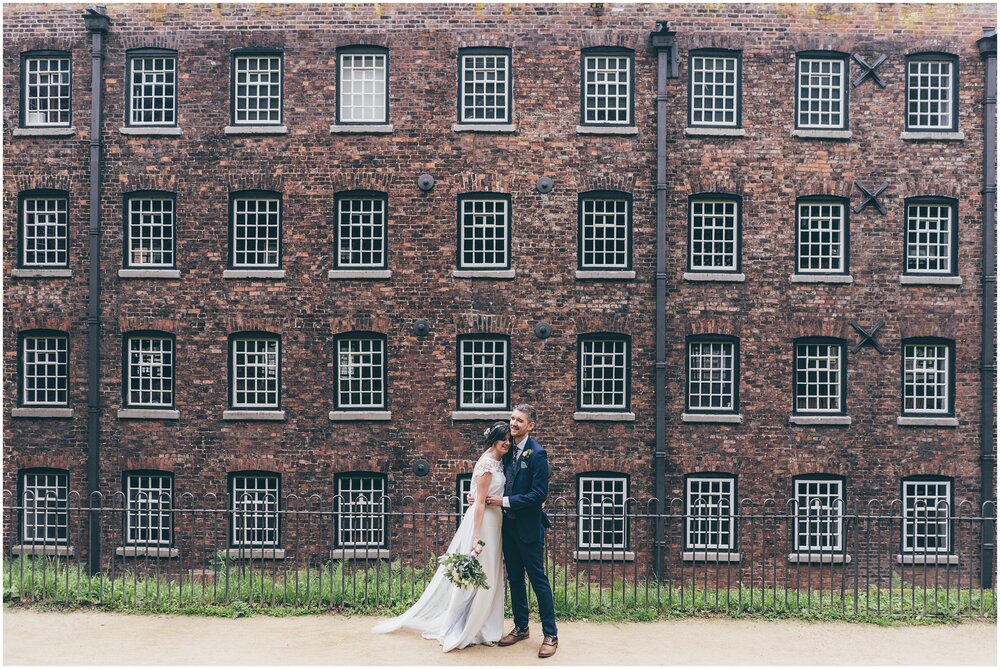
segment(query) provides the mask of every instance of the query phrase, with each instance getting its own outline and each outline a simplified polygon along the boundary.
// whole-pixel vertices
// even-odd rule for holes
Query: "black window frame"
[[[36,328],[18,332],[17,351],[17,391],[16,406],[28,408],[69,408],[72,404],[71,396],[72,392],[71,379],[72,366],[71,347],[71,338],[69,332],[45,328]],[[66,392],[67,400],[65,404],[24,404],[24,385],[25,377],[24,342],[29,337],[63,337],[66,341]]]
[[[955,418],[956,364],[956,341],[948,338],[929,336],[906,337],[901,341],[900,352],[900,416],[908,417]],[[907,411],[905,407],[906,402],[905,389],[905,373],[906,347],[910,345],[943,345],[947,347],[948,363],[948,379],[947,383],[948,399],[948,412]]]
[[[577,388],[576,399],[578,412],[594,412],[613,413],[630,412],[632,395],[631,391],[632,371],[632,337],[624,332],[594,332],[582,333],[577,335],[576,350],[577,361],[576,368],[576,384]],[[582,406],[583,384],[583,345],[585,341],[622,341],[625,345],[625,361],[624,396],[625,407],[586,407]]]
[[[740,411],[740,338],[732,335],[710,334],[693,334],[685,336],[685,368],[684,385],[685,413],[690,413],[698,415],[738,415]],[[690,404],[690,367],[691,355],[690,344],[695,343],[716,342],[731,343],[733,347],[733,409],[713,409],[700,407],[692,408]]]
[[[792,483],[792,494],[791,498],[795,506],[796,516],[791,523],[791,539],[790,543],[795,553],[810,555],[843,555],[847,553],[847,477],[842,475],[828,474],[820,472],[815,472],[793,476]],[[802,510],[798,503],[797,487],[799,481],[839,481],[841,490],[840,505],[839,509],[840,513],[840,549],[817,549],[809,547],[801,547],[798,543],[798,515]]]
[[[125,67],[124,105],[125,115],[124,123],[126,127],[143,128],[174,128],[179,127],[179,58],[177,50],[162,48],[144,47],[126,50]],[[134,124],[132,120],[132,88],[133,60],[143,58],[158,58],[172,57],[174,61],[174,90],[173,101],[174,119],[173,123],[152,123]]]
[[[122,545],[132,547],[171,548],[176,545],[175,520],[175,476],[173,472],[165,470],[145,469],[127,469],[122,471],[121,486],[124,502],[124,511],[122,517]],[[168,478],[170,483],[169,502],[170,506],[168,514],[170,523],[169,530],[170,541],[166,543],[143,542],[130,540],[128,530],[128,521],[131,511],[130,506],[128,482],[130,476],[159,476]]]
[[[18,210],[17,215],[17,257],[14,266],[20,269],[70,269],[70,259],[72,224],[72,211],[70,202],[69,191],[60,189],[42,188],[24,190],[18,192],[17,201]],[[24,263],[25,226],[26,224],[25,201],[31,199],[61,199],[65,201],[66,209],[66,263],[61,265],[29,265]]]
[[[795,206],[794,255],[795,259],[794,274],[814,276],[843,276],[850,275],[850,242],[851,238],[850,229],[850,217],[851,211],[849,199],[841,196],[817,194],[796,197]],[[843,217],[842,231],[843,259],[843,267],[838,272],[824,272],[812,270],[803,270],[800,266],[800,206],[804,204],[838,204],[842,207]]]
[[[336,124],[341,125],[357,125],[388,124],[390,117],[390,48],[376,45],[355,44],[337,47],[336,52],[336,70],[335,75],[336,97],[335,105],[336,111]],[[379,120],[345,121],[342,117],[342,94],[341,81],[342,55],[381,55],[385,57],[385,113],[383,118]]]
[[[335,410],[349,412],[387,411],[389,407],[388,386],[389,381],[388,368],[388,350],[387,335],[376,331],[358,330],[338,334],[334,337],[333,344],[334,363],[333,398]],[[382,344],[382,396],[383,402],[379,407],[367,407],[345,406],[340,404],[340,378],[339,347],[340,341],[354,339],[379,340]]]
[[[123,193],[122,198],[122,217],[123,221],[122,236],[122,267],[126,269],[177,269],[177,247],[178,225],[177,198],[175,192],[160,190],[137,190]],[[172,262],[169,267],[163,266],[152,267],[140,264],[132,264],[130,257],[130,204],[133,199],[144,199],[163,199],[172,201],[173,227],[171,253]]]
[[[73,128],[73,60],[71,51],[55,49],[39,49],[22,52],[20,56],[20,66],[19,83],[20,87],[19,106],[19,128]],[[31,125],[27,123],[27,74],[26,61],[35,58],[64,58],[69,59],[70,93],[69,118],[66,124],[51,124]]]
[[[742,117],[743,107],[742,103],[743,87],[742,83],[743,77],[743,51],[738,49],[701,48],[688,51],[688,81],[687,92],[688,96],[687,113],[687,121],[688,127],[709,128],[730,128],[739,129],[743,128]],[[702,122],[697,123],[693,122],[693,79],[694,73],[693,60],[697,57],[736,58],[736,97],[734,114],[735,118],[735,124],[710,124]]]
[[[281,550],[283,543],[283,517],[284,513],[282,509],[282,477],[279,472],[264,470],[238,470],[227,472],[227,494],[228,498],[227,511],[228,522],[227,526],[227,547],[232,550],[238,550],[249,551],[254,549],[266,551],[274,551]],[[275,535],[276,539],[274,546],[243,545],[235,544],[234,535],[236,512],[235,481],[236,477],[262,477],[275,478],[277,482],[275,503],[276,525]]]
[[[231,191],[228,198],[228,246],[227,269],[252,271],[259,270],[280,270],[284,268],[283,262],[284,214],[284,197],[282,192],[263,189],[249,189],[245,190]],[[235,201],[239,199],[277,199],[278,203],[278,261],[276,266],[235,266]]]
[[[511,371],[512,356],[511,337],[505,334],[495,333],[470,333],[459,335],[456,340],[456,409],[460,411],[508,411],[512,410],[511,392],[512,380],[510,375]],[[505,395],[506,403],[504,407],[493,407],[489,408],[477,407],[464,407],[462,403],[462,380],[462,343],[471,340],[487,340],[491,341],[502,340],[506,342],[506,348]]]
[[[177,354],[176,337],[173,333],[157,330],[145,329],[123,332],[122,336],[121,400],[123,408],[172,410],[176,408],[177,385],[176,381],[177,365]],[[171,402],[169,406],[134,405],[129,402],[130,389],[130,381],[129,342],[135,338],[150,338],[169,339],[171,343]]]
[[[900,526],[900,554],[905,555],[919,556],[928,555],[955,555],[955,541],[956,511],[954,503],[955,495],[955,478],[943,475],[919,474],[900,477],[900,511],[902,518]],[[949,491],[948,508],[949,512],[948,523],[948,551],[910,550],[906,550],[906,496],[905,491],[906,483],[919,482],[948,483]]]
[[[577,267],[578,271],[625,272],[632,271],[634,262],[633,255],[634,198],[632,193],[624,191],[600,189],[593,189],[578,193],[577,204]],[[584,202],[589,200],[609,200],[624,201],[626,205],[626,263],[624,267],[598,266],[585,266],[584,261]]]
[[[624,547],[582,547],[582,526],[578,525],[576,529],[576,550],[585,552],[589,551],[596,552],[613,552],[623,551],[627,552],[632,550],[630,512],[630,508],[635,500],[631,495],[631,476],[626,473],[607,470],[591,470],[577,473],[574,478],[577,504],[577,523],[581,522],[584,516],[583,509],[583,501],[581,488],[583,478],[606,479],[619,479],[624,480],[623,517],[624,522],[623,527]],[[597,515],[592,517],[601,518],[607,517],[602,515]]]
[[[687,473],[683,477],[684,521],[682,529],[683,535],[682,541],[685,551],[691,551],[706,552],[710,554],[716,553],[739,552],[739,515],[740,506],[738,482],[738,475],[733,473],[720,471],[700,471]],[[731,533],[732,539],[728,548],[717,548],[693,547],[690,541],[689,523],[691,518],[700,516],[691,516],[691,498],[689,494],[688,483],[690,479],[728,479],[732,481],[732,505],[731,516],[732,522]]]
[[[743,246],[742,242],[743,220],[743,195],[714,191],[706,191],[691,194],[688,198],[687,207],[687,247],[686,251],[687,263],[686,272],[702,274],[739,274],[743,272],[742,257]],[[714,201],[734,202],[736,206],[735,237],[735,269],[726,269],[716,268],[712,269],[694,268],[692,263],[693,255],[692,250],[694,226],[694,204],[699,201],[703,202]]]
[[[334,548],[346,551],[355,551],[362,552],[375,549],[388,549],[390,545],[391,520],[388,516],[390,510],[389,483],[388,474],[367,470],[352,470],[335,473],[333,477],[333,497],[332,536]],[[382,542],[377,545],[372,544],[363,546],[359,545],[344,545],[340,540],[341,529],[339,522],[342,498],[338,491],[340,481],[345,478],[369,478],[382,480],[384,492],[381,502],[383,523],[382,532]]]
[[[245,411],[273,411],[277,412],[282,410],[282,385],[283,347],[281,334],[258,330],[245,330],[229,334],[227,338],[227,350],[228,354],[227,367],[227,406],[228,410]],[[277,405],[273,407],[241,407],[234,406],[235,394],[235,371],[234,348],[237,339],[272,339],[278,342],[277,351],[278,355],[277,364]]]
[[[17,541],[28,546],[70,546],[71,533],[70,522],[70,498],[75,495],[70,488],[70,471],[66,469],[47,467],[26,467],[17,470],[17,497],[14,505],[17,509]],[[25,533],[26,529],[25,516],[27,509],[24,486],[24,477],[31,474],[54,475],[60,475],[65,477],[66,497],[64,501],[67,524],[65,540],[57,539],[53,541],[43,540],[27,540]]]
[[[959,132],[959,78],[960,74],[959,67],[960,63],[958,55],[934,51],[927,51],[906,55],[904,62],[903,74],[904,80],[903,112],[904,120],[904,128],[906,132]],[[909,104],[910,100],[909,69],[910,63],[917,61],[950,61],[953,69],[951,96],[952,107],[950,118],[950,127],[946,128],[935,127],[931,128],[909,125]]]
[[[505,193],[489,191],[473,191],[475,192],[458,193],[456,200],[456,247],[455,266],[457,270],[475,272],[488,272],[510,270],[512,266],[512,247],[513,213],[512,198],[510,193]],[[502,267],[489,267],[465,266],[462,262],[463,248],[462,244],[463,238],[463,203],[475,200],[491,201],[496,200],[505,200],[507,205],[506,238],[507,245],[506,252],[506,264]]]
[[[286,85],[285,70],[285,56],[284,49],[272,47],[243,47],[230,50],[230,124],[234,126],[282,126],[285,121],[285,108],[284,101]],[[278,56],[279,61],[280,95],[279,99],[280,109],[278,121],[262,121],[258,120],[251,122],[245,121],[241,122],[237,120],[236,89],[236,76],[237,72],[236,65],[238,58],[255,56],[268,57]]]
[[[388,260],[390,248],[388,230],[389,205],[387,192],[368,189],[355,189],[351,190],[338,191],[334,196],[333,227],[333,249],[332,268],[339,270],[363,270],[388,269]],[[382,224],[383,234],[383,262],[377,266],[341,265],[340,260],[340,204],[342,200],[365,199],[380,200],[383,205],[383,220]]]
[[[907,276],[932,276],[953,277],[959,275],[958,266],[959,255],[958,250],[959,237],[958,233],[959,219],[958,211],[959,203],[956,198],[941,196],[914,196],[904,199],[903,214],[903,274]],[[908,242],[909,226],[909,207],[916,205],[934,205],[941,206],[946,205],[951,208],[950,255],[950,261],[951,267],[948,273],[937,272],[915,271],[909,270]]]
[[[465,125],[506,125],[514,123],[513,114],[513,49],[506,47],[468,47],[458,49],[457,64],[458,69],[457,78],[458,82],[457,91],[457,108],[456,115],[458,124]],[[471,119],[463,119],[463,99],[464,77],[463,57],[476,55],[497,56],[505,56],[507,60],[506,120],[488,119],[481,120]]]
[[[631,128],[636,127],[635,110],[635,51],[629,48],[617,46],[595,46],[581,49],[580,56],[580,125],[590,127],[614,127]],[[627,112],[628,116],[628,123],[615,123],[592,121],[587,121],[586,94],[587,76],[586,61],[587,57],[602,57],[600,56],[614,57],[618,58],[625,57],[629,59],[629,95]]]
[[[793,126],[796,130],[815,131],[831,131],[850,130],[850,55],[846,53],[832,50],[808,50],[796,52],[794,75],[794,93]],[[810,126],[804,127],[799,125],[800,81],[800,62],[804,59],[809,60],[813,59],[838,60],[843,62],[843,74],[842,78],[843,102],[842,124],[836,127],[830,126],[818,127]]]
[[[794,339],[792,350],[792,415],[801,416],[848,416],[847,406],[848,392],[848,352],[846,340],[834,337],[816,336],[807,336]],[[797,409],[799,394],[799,384],[798,379],[799,367],[798,346],[811,344],[828,345],[838,345],[840,349],[841,370],[839,403],[841,408],[837,411],[801,411]]]

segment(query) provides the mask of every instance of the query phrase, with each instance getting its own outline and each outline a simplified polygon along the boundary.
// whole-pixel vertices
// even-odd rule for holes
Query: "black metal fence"
[[[639,618],[687,612],[760,613],[855,618],[895,616],[996,617],[995,580],[981,574],[984,549],[995,544],[996,507],[977,508],[968,503],[905,507],[899,502],[811,504],[743,501],[731,509],[716,498],[666,501],[607,498],[590,503],[556,497],[545,504],[553,526],[546,536],[546,562],[560,616],[620,615]],[[181,610],[213,606],[323,608],[384,612],[402,610],[419,597],[461,519],[459,498],[319,498],[260,494],[228,496],[94,494],[90,499],[74,493],[5,498],[4,601],[88,604],[156,610]],[[86,555],[94,532],[100,532],[100,569],[91,574]],[[656,546],[656,523],[663,523],[662,544]]]

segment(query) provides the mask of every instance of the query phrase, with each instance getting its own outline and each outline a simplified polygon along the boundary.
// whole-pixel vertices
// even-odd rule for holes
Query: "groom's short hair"
[[[518,411],[526,415],[532,423],[537,423],[537,413],[535,409],[532,405],[528,404],[519,404],[513,407],[513,411]]]

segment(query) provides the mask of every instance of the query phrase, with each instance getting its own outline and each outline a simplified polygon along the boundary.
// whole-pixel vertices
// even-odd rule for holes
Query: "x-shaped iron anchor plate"
[[[871,77],[878,86],[883,89],[887,86],[876,70],[888,57],[886,54],[880,55],[871,66],[858,54],[853,54],[853,59],[857,62],[861,69],[860,73],[852,82],[852,86],[856,87],[863,83],[865,79]]]
[[[861,335],[861,339],[857,344],[852,347],[851,352],[855,353],[868,343],[873,346],[883,355],[887,352],[875,338],[876,333],[885,325],[885,321],[880,320],[874,324],[870,330],[865,330],[861,325],[854,321],[850,321],[850,325]]]
[[[887,180],[874,189],[870,189],[859,179],[855,179],[854,184],[861,190],[865,197],[861,204],[853,208],[853,213],[858,213],[865,209],[870,204],[874,204],[881,214],[885,215],[887,211],[884,205],[877,199],[886,189],[890,185]]]

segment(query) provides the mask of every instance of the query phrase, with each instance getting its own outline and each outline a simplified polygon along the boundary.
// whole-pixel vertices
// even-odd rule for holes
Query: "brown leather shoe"
[[[515,626],[510,632],[501,638],[497,645],[503,647],[510,646],[522,640],[528,639],[530,634],[528,629],[520,630]]]
[[[553,656],[556,652],[558,645],[558,641],[557,637],[545,635],[543,639],[543,642],[539,650],[538,655],[539,658],[547,658]]]

